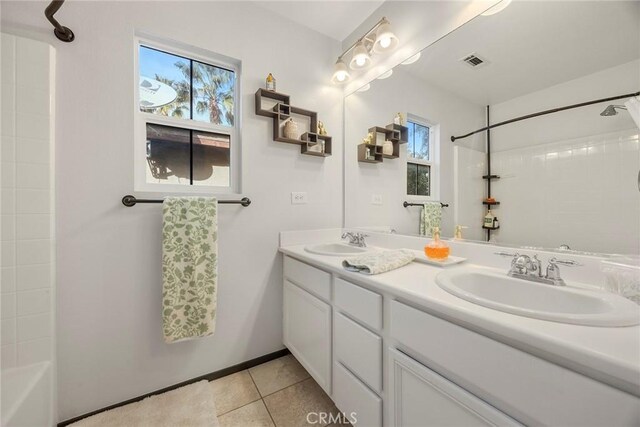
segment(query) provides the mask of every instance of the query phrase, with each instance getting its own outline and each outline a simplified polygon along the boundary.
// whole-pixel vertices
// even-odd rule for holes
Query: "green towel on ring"
[[[167,197],[163,203],[163,240],[162,244],[163,254],[162,262],[163,282],[163,305],[162,310],[164,338],[167,343],[212,335],[215,329],[217,293],[217,199],[209,197]]]
[[[440,202],[426,202],[423,206],[420,216],[420,235],[427,236],[431,236],[434,227],[440,227],[441,220],[442,214],[442,207]]]

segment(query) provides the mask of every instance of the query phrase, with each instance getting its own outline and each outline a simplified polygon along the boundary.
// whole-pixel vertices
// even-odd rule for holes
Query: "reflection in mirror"
[[[345,225],[410,234],[430,233],[431,227],[439,225],[444,236],[452,237],[456,225],[465,226],[463,238],[507,245],[602,253],[640,254],[640,194],[638,185],[640,166],[639,117],[633,118],[640,88],[640,2],[600,2],[580,1],[534,2],[520,1],[492,16],[479,16],[393,69],[392,75],[348,96],[345,102],[345,174],[346,182]]]

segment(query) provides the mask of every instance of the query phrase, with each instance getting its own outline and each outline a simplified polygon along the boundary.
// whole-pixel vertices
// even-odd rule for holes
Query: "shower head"
[[[599,114],[602,116],[613,116],[618,114],[618,111],[615,109],[622,109],[626,110],[627,109],[625,106],[621,105],[610,105],[605,108],[606,109]]]

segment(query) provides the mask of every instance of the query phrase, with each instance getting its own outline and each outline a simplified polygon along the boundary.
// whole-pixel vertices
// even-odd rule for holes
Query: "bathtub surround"
[[[51,424],[55,417],[53,398],[55,387],[55,287],[53,278],[54,270],[54,150],[54,81],[55,51],[49,44],[1,33],[2,74],[1,164],[2,174],[2,241],[1,318],[2,417],[3,423],[42,423]]]
[[[215,328],[217,305],[217,199],[212,197],[167,197],[163,204],[163,266],[163,298],[162,311],[164,338],[166,343],[170,343],[213,335]]]

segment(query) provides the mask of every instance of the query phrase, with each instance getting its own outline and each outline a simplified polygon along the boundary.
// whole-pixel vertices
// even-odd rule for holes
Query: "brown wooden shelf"
[[[400,157],[400,145],[406,143],[408,138],[408,128],[400,125],[390,124],[385,127],[375,126],[368,129],[368,133],[374,133],[376,143],[377,141],[377,134],[384,134],[384,139],[392,142],[393,146],[393,150],[392,154],[383,154],[383,148],[381,145],[373,144],[360,144],[358,147],[358,161],[368,163],[379,163],[383,162],[383,159],[396,159]],[[365,155],[367,147],[376,147],[375,160],[367,159]],[[364,145],[364,148],[359,148]]]
[[[408,127],[401,125],[394,124],[390,124],[385,127],[388,129],[397,131],[400,133],[399,142],[401,144],[409,143],[408,142]]]
[[[358,152],[358,161],[365,163],[382,163],[383,159],[382,148],[384,147],[374,144],[365,144],[363,143],[357,146]],[[373,159],[366,157],[366,151],[368,147],[373,153]]]
[[[284,94],[263,89],[258,89],[255,94],[255,113],[257,115],[273,118],[273,140],[278,142],[299,145],[301,146],[301,154],[309,155],[319,157],[327,157],[332,155],[332,137],[327,135],[318,135],[318,118],[316,112],[291,105],[289,96]],[[282,122],[288,120],[292,115],[305,116],[309,118],[309,131],[302,134],[299,139],[285,137],[282,133]],[[264,109],[263,104],[264,97],[277,103],[270,109]],[[320,152],[316,151],[316,147],[320,142],[324,142],[324,151]]]

